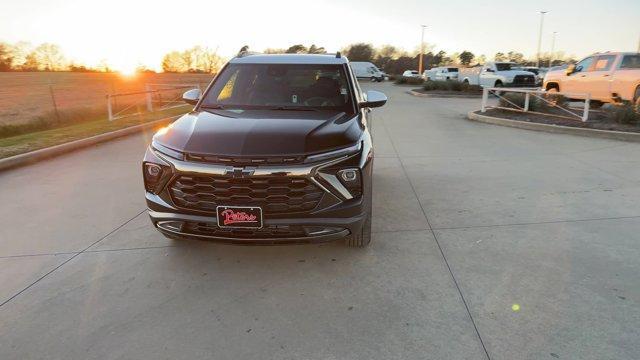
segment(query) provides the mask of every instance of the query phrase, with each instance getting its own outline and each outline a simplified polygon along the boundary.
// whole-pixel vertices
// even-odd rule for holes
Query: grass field
[[[104,119],[94,120],[49,130],[34,132],[22,135],[5,138],[0,138],[0,159],[44,148],[69,142],[136,125],[165,118],[179,115],[185,113],[191,109],[188,105],[183,107],[170,109],[160,112],[149,113],[142,115],[129,117],[113,121],[105,121]]]
[[[11,125],[28,123],[42,118],[46,119],[54,116],[54,100],[60,116],[72,116],[80,122],[85,118],[90,119],[107,116],[106,94],[113,93],[135,92],[145,90],[145,84],[200,84],[204,87],[212,78],[211,74],[161,74],[146,73],[133,76],[126,76],[116,73],[82,73],[60,72],[0,72],[0,125]],[[139,97],[134,101],[139,101],[144,97]],[[128,100],[123,98],[123,103]]]

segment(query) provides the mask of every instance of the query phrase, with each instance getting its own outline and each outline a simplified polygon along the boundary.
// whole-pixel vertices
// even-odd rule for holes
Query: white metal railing
[[[565,116],[553,114],[545,114],[547,115],[558,116],[572,119],[576,118],[584,122],[588,120],[590,105],[591,95],[587,93],[548,92],[543,90],[537,89],[494,87],[485,87],[483,90],[481,112],[485,112],[489,108],[497,108],[506,110],[526,112],[530,112],[530,105],[531,95],[561,111],[568,114],[570,116]],[[564,96],[573,99],[584,99],[584,105],[582,109],[582,114],[574,113],[575,108],[568,107],[564,107],[547,99],[543,95],[553,95]],[[501,95],[507,92],[520,93],[525,93],[525,99],[524,106],[519,106]],[[499,106],[492,106],[488,104],[490,93],[515,107],[516,108],[510,108]]]

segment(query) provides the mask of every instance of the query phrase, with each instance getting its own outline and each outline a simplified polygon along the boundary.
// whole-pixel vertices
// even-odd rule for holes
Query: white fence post
[[[590,93],[588,93],[585,100],[584,108],[583,112],[582,121],[585,122],[588,120],[589,111],[590,107],[590,97],[591,97]]]
[[[149,84],[146,84],[145,86],[146,92],[147,90],[146,97],[146,103],[148,113],[153,111],[152,101],[152,97],[150,88]]]
[[[106,96],[107,100],[107,104],[108,116],[109,121],[113,121],[113,115],[112,108],[111,95],[107,94]]]
[[[486,108],[488,99],[488,95],[489,91],[488,87],[484,87],[483,90],[482,103],[481,107],[481,111],[482,113],[486,112]]]
[[[530,93],[528,92],[526,92],[525,95],[524,112],[528,112],[529,110],[530,97]]]

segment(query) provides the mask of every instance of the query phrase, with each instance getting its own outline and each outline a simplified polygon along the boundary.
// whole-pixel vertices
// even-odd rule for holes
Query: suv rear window
[[[625,55],[623,58],[620,68],[623,69],[639,69],[640,67],[640,54],[636,55]]]
[[[214,84],[206,94],[201,107],[222,107],[226,109],[289,109],[312,110],[339,110],[349,113],[353,112],[353,104],[351,92],[343,67],[339,65],[276,64],[229,64],[217,77]]]

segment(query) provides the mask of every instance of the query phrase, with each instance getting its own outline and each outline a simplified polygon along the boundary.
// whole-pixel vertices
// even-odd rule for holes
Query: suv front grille
[[[176,206],[187,209],[215,212],[217,206],[255,206],[263,208],[263,214],[285,214],[310,211],[316,207],[320,201],[324,192],[305,178],[301,178],[282,176],[261,176],[238,178],[217,175],[199,174],[184,174],[179,176],[169,185],[169,191]]]
[[[516,75],[514,78],[513,83],[516,84],[521,85],[528,84],[535,85],[535,77],[532,75]]]
[[[210,155],[190,154],[190,153],[186,155],[186,161],[205,162],[211,164],[222,164],[236,166],[259,165],[284,165],[299,164],[303,162],[305,156],[288,156],[284,157],[280,156],[264,157],[253,157],[249,158],[243,157],[234,157]]]

